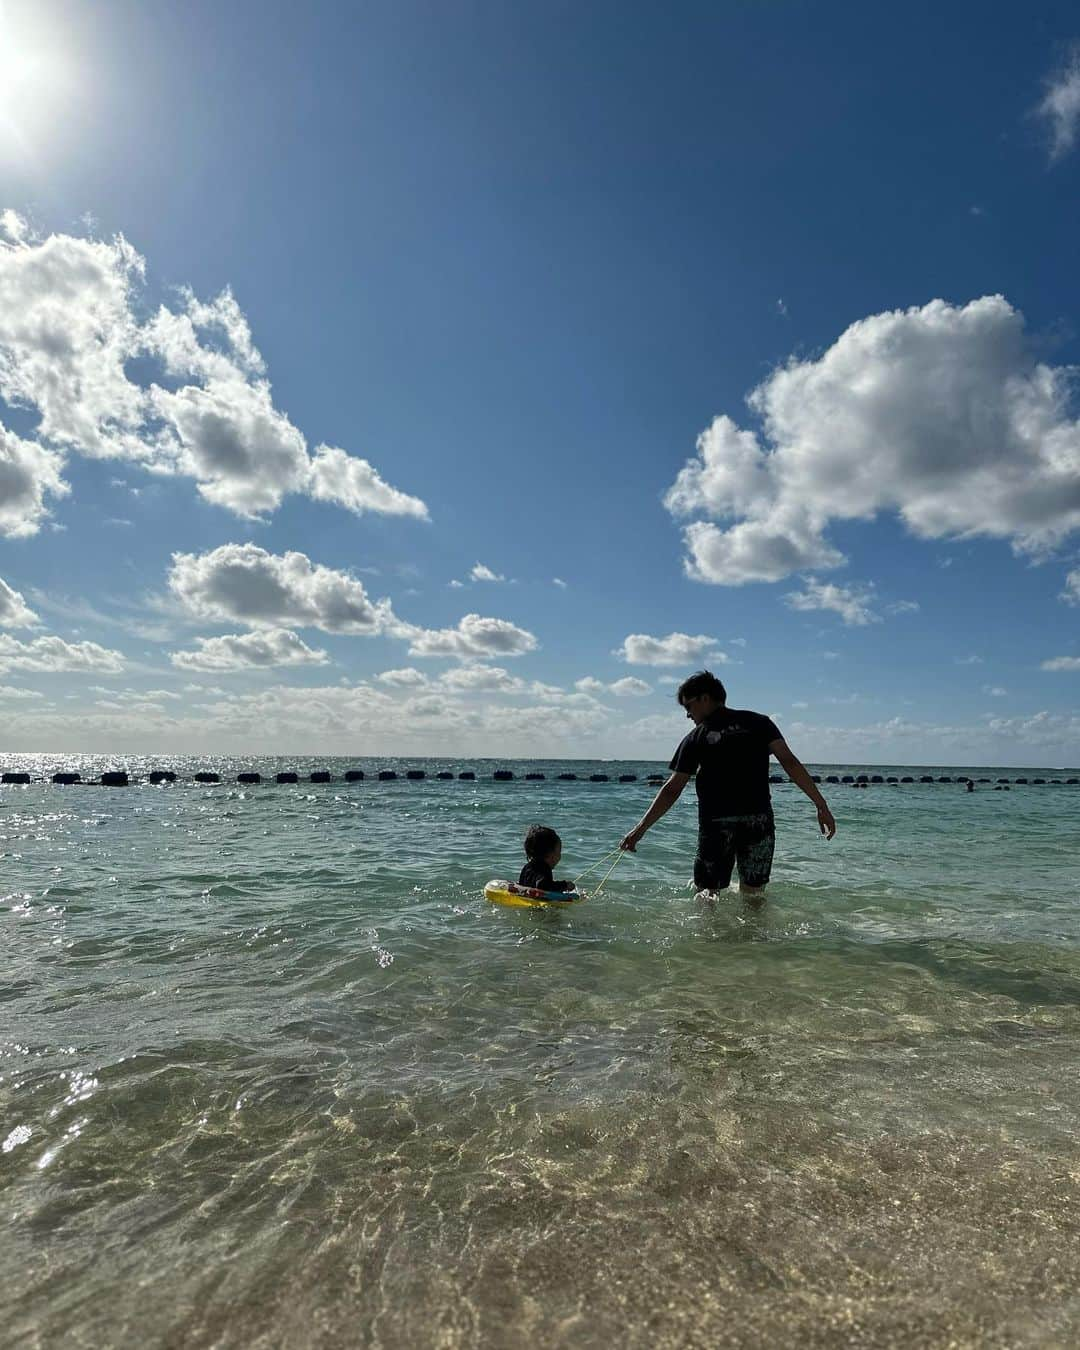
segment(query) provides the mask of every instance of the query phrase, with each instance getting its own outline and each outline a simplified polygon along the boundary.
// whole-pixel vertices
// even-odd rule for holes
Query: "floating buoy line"
[[[429,771],[414,768],[402,771],[387,769],[368,771],[357,769],[344,770],[338,777],[325,768],[304,774],[290,769],[266,776],[256,771],[239,771],[230,776],[211,771],[194,772],[186,782],[202,786],[232,782],[244,786],[346,783],[440,781],[476,782],[480,776],[474,771]],[[971,778],[966,776],[847,774],[812,775],[814,783],[857,787],[918,785],[988,785],[995,790],[1018,786],[1080,786],[1080,777]],[[158,769],[149,771],[144,778],[134,777],[124,770],[103,771],[98,778],[83,778],[78,771],[58,771],[49,776],[34,776],[27,770],[8,770],[0,774],[0,784],[22,787],[34,782],[65,786],[125,787],[143,783],[158,786],[171,786],[181,781],[174,770]],[[656,787],[666,781],[666,774],[621,774],[614,778],[605,773],[580,774],[564,771],[549,778],[542,772],[531,771],[519,776],[509,769],[496,769],[490,776],[491,781],[536,783],[545,781],[624,785],[640,783]],[[789,780],[779,775],[770,775],[770,784],[785,786]]]

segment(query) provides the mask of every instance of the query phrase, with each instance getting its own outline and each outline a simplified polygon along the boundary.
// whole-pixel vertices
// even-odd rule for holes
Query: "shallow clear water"
[[[568,877],[611,849],[652,797],[647,785],[550,781],[559,770],[648,773],[657,765],[512,764],[517,782],[491,782],[492,762],[472,764],[479,781],[193,787],[194,769],[405,767],[292,760],[174,762],[182,781],[168,788],[0,787],[0,1187],[5,1235],[2,1323],[15,1343],[95,1345],[652,1346],[778,1345],[1067,1345],[1080,1332],[1080,1085],[1076,1072],[1080,1007],[1080,787],[1015,787],[1008,793],[945,784],[826,788],[841,828],[826,844],[807,801],[790,785],[774,789],[779,843],[768,905],[753,912],[732,893],[708,908],[688,890],[696,824],[691,793],[620,864],[597,901],[560,913],[502,910],[483,901],[484,881],[517,873],[523,827],[539,819],[561,831]],[[71,756],[85,776],[113,763]],[[134,777],[166,762],[127,760]]]

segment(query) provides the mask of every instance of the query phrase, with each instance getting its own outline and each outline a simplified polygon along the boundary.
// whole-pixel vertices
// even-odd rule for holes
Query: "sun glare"
[[[48,7],[14,4],[0,0],[0,149],[30,156],[38,156],[60,127],[64,106],[75,85],[75,66],[56,26],[48,23]]]

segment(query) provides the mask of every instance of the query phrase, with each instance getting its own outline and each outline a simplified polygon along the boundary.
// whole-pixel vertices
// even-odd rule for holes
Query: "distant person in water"
[[[700,891],[711,893],[727,888],[737,865],[742,895],[760,903],[771,874],[775,835],[768,774],[770,755],[774,755],[790,778],[814,803],[821,833],[831,840],[836,830],[835,819],[807,770],[789,748],[772,719],[754,712],[727,708],[725,685],[709,671],[700,671],[684,681],[677,691],[678,701],[695,727],[678,746],[669,766],[670,775],[639,823],[621,840],[621,848],[633,852],[646,831],[670,809],[695,774],[699,809],[699,834],[693,881]]]
[[[553,828],[535,823],[526,832],[524,846],[527,860],[519,875],[519,885],[550,892],[572,892],[575,888],[573,881],[554,881],[553,868],[559,864],[562,854],[562,840]]]

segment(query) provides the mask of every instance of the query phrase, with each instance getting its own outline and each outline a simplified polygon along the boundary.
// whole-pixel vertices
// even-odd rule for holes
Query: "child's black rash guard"
[[[541,861],[530,859],[522,868],[519,877],[519,885],[545,891],[558,892],[569,892],[574,890],[574,883],[570,881],[555,881],[550,867]]]

